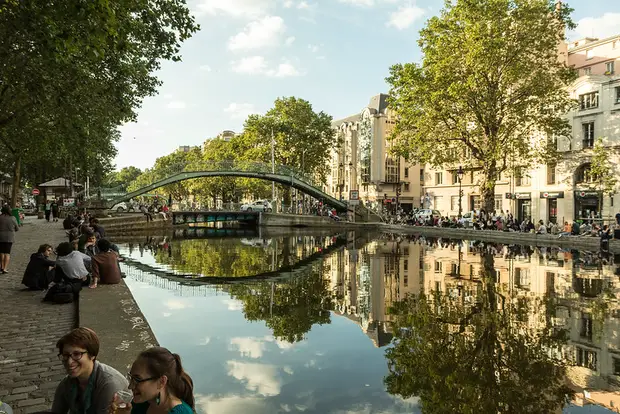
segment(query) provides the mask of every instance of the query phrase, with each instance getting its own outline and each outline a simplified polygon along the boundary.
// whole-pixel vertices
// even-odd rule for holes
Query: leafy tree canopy
[[[397,123],[393,133],[397,151],[407,159],[442,167],[455,168],[456,162],[481,171],[481,192],[484,208],[493,211],[494,187],[500,173],[510,168],[511,164],[524,166],[544,160],[553,155],[546,138],[556,135],[569,135],[569,125],[562,117],[573,104],[566,89],[574,78],[574,73],[558,56],[558,45],[563,42],[565,29],[574,27],[569,17],[571,10],[565,6],[557,8],[554,0],[456,0],[446,2],[441,14],[430,19],[420,33],[419,44],[423,53],[422,63],[397,64],[392,67],[387,81],[391,85],[390,104],[397,116]]]

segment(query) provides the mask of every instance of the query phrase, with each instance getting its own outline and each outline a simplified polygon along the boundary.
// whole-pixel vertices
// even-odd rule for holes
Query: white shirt
[[[57,257],[56,265],[60,267],[68,278],[73,279],[81,279],[87,276],[89,272],[85,266],[90,266],[91,261],[91,257],[78,251],[74,251],[69,254],[70,255]]]

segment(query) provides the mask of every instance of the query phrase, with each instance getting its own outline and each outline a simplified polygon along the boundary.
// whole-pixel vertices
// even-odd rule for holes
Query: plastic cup
[[[123,390],[122,391],[118,391],[117,394],[119,400],[118,407],[122,409],[127,408],[128,404],[132,401],[133,397],[133,393],[131,391]]]

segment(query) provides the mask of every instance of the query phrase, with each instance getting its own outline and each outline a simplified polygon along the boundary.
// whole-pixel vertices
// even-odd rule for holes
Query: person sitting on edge
[[[194,407],[193,382],[191,378],[183,369],[180,356],[172,353],[167,349],[162,347],[153,347],[142,352],[132,365],[129,375],[129,387],[133,394],[133,402],[120,409],[120,399],[115,395],[109,414],[138,414],[157,413],[180,414],[194,414]]]
[[[81,230],[81,234],[78,241],[78,250],[83,253],[85,253],[86,247],[87,244],[92,237],[96,238],[95,233],[92,228],[86,225],[82,225]]]
[[[56,345],[59,351],[58,357],[62,362],[67,374],[57,387],[52,406],[51,412],[55,414],[100,414],[107,413],[116,392],[126,390],[129,384],[126,378],[115,369],[96,360],[100,346],[99,338],[92,329],[81,327],[73,330],[61,338]]]
[[[100,239],[105,238],[105,231],[103,227],[99,224],[99,220],[95,217],[91,217],[90,222],[90,227],[94,230],[96,237],[97,235],[97,239]]]
[[[99,253],[94,256],[91,263],[92,273],[92,282],[89,288],[96,288],[98,283],[105,284],[116,284],[120,283],[121,275],[118,260],[118,256],[116,252],[112,250],[112,245],[107,239],[100,239],[97,243],[97,248],[99,249]]]
[[[29,262],[23,276],[22,283],[30,289],[33,290],[46,290],[48,287],[54,276],[53,267],[55,266],[55,262],[49,258],[53,250],[52,246],[48,244],[42,244],[39,248],[37,252],[32,254]]]
[[[545,225],[544,224],[543,220],[539,220],[538,227],[536,231],[536,234],[547,234],[547,229]]]
[[[91,264],[91,258],[87,255],[78,251],[74,250],[73,245],[67,242],[64,242],[59,244],[56,250],[57,252],[57,257],[56,266],[62,269],[67,278],[77,281],[81,281],[82,285],[88,285],[88,279],[89,273],[87,269]]]

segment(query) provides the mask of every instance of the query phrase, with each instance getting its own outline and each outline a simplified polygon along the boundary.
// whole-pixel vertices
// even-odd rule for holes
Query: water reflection
[[[610,407],[620,405],[617,396],[620,367],[617,261],[611,256],[566,250],[414,238],[387,235],[362,237],[351,233],[343,235],[276,237],[248,243],[240,239],[172,240],[154,239],[142,249],[125,245],[122,253],[149,267],[125,266],[130,286],[159,339],[166,346],[187,348],[181,353],[202,371],[214,374],[197,379],[198,388],[204,395],[203,406],[224,413],[227,406],[250,413],[299,411],[314,412],[420,412],[419,404],[424,412],[551,412],[562,407],[565,398],[573,393],[580,404],[585,388],[589,399]],[[174,279],[174,271],[203,275],[246,276],[274,272],[280,277],[214,286],[196,283],[196,278]],[[162,314],[151,291],[142,297],[140,291],[151,286],[161,287],[161,300],[169,309]],[[178,336],[186,335],[195,346],[181,345]],[[154,278],[152,269],[169,270]],[[211,348],[207,354],[198,349],[206,344]]]

